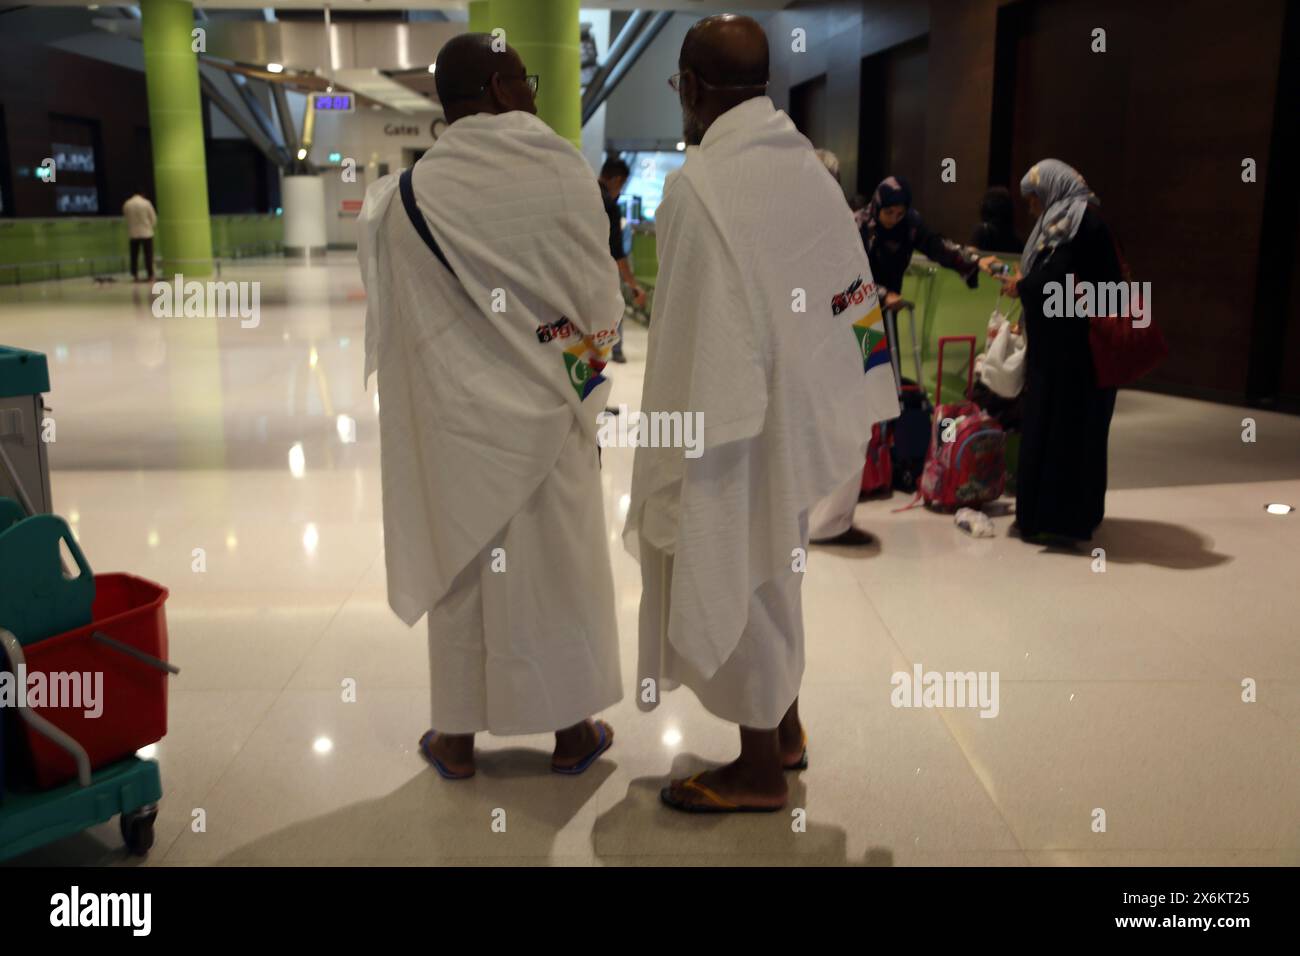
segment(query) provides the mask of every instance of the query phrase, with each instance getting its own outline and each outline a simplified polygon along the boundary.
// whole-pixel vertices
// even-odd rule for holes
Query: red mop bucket
[[[167,663],[167,632],[164,605],[168,592],[164,587],[129,574],[95,574],[95,596],[90,624],[29,644],[25,649],[29,690],[34,675],[44,674],[48,693],[60,682],[66,690],[70,682],[64,675],[76,675],[76,684],[85,689],[85,675],[102,675],[102,685],[93,709],[83,693],[79,706],[66,706],[74,695],[65,692],[61,701],[50,700],[32,709],[76,740],[88,755],[94,770],[126,757],[165,736],[167,727],[167,678],[172,669]],[[75,760],[47,738],[29,729],[26,733],[38,786],[47,789],[77,777]],[[98,709],[98,717],[86,713]]]

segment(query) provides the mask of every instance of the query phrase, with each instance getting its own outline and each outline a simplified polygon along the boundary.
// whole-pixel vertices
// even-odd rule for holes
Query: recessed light
[[[1265,506],[1266,513],[1277,515],[1285,515],[1290,513],[1295,510],[1292,506],[1282,503],[1271,503]]]

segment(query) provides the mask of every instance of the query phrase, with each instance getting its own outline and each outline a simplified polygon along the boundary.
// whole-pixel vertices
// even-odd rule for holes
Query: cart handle
[[[71,755],[76,763],[78,782],[81,787],[89,787],[92,781],[90,760],[86,751],[79,745],[75,739],[30,708],[25,705],[25,688],[18,711],[21,717],[28,725]],[[22,648],[14,634],[0,626],[0,643],[16,674],[25,663],[25,657]]]
[[[156,669],[172,674],[180,674],[180,668],[145,652],[115,639],[99,631],[95,631],[91,634],[93,639],[113,649],[129,656]]]

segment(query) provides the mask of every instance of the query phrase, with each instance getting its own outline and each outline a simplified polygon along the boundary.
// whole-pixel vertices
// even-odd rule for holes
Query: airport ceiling
[[[321,10],[327,5],[333,10],[393,11],[432,10],[463,13],[467,8],[467,0],[360,0],[332,0],[327,4],[319,0],[283,0],[271,4],[261,0],[196,0],[194,7],[210,10],[245,9]],[[581,7],[629,11],[637,9],[713,12],[728,4],[720,4],[715,0],[582,0]],[[753,10],[779,10],[791,5],[794,0],[739,0],[733,5],[737,12]],[[72,3],[67,0],[35,0],[33,5],[57,7],[91,7],[95,4]],[[100,3],[99,7],[128,6],[133,4]]]

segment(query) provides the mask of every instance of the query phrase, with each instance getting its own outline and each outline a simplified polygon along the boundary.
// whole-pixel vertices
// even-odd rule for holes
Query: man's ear
[[[514,107],[510,103],[503,76],[499,73],[493,73],[489,81],[488,92],[491,100],[498,113],[511,111]]]
[[[683,72],[680,79],[681,95],[682,102],[686,105],[693,108],[698,104],[700,89],[694,73],[690,72]]]

